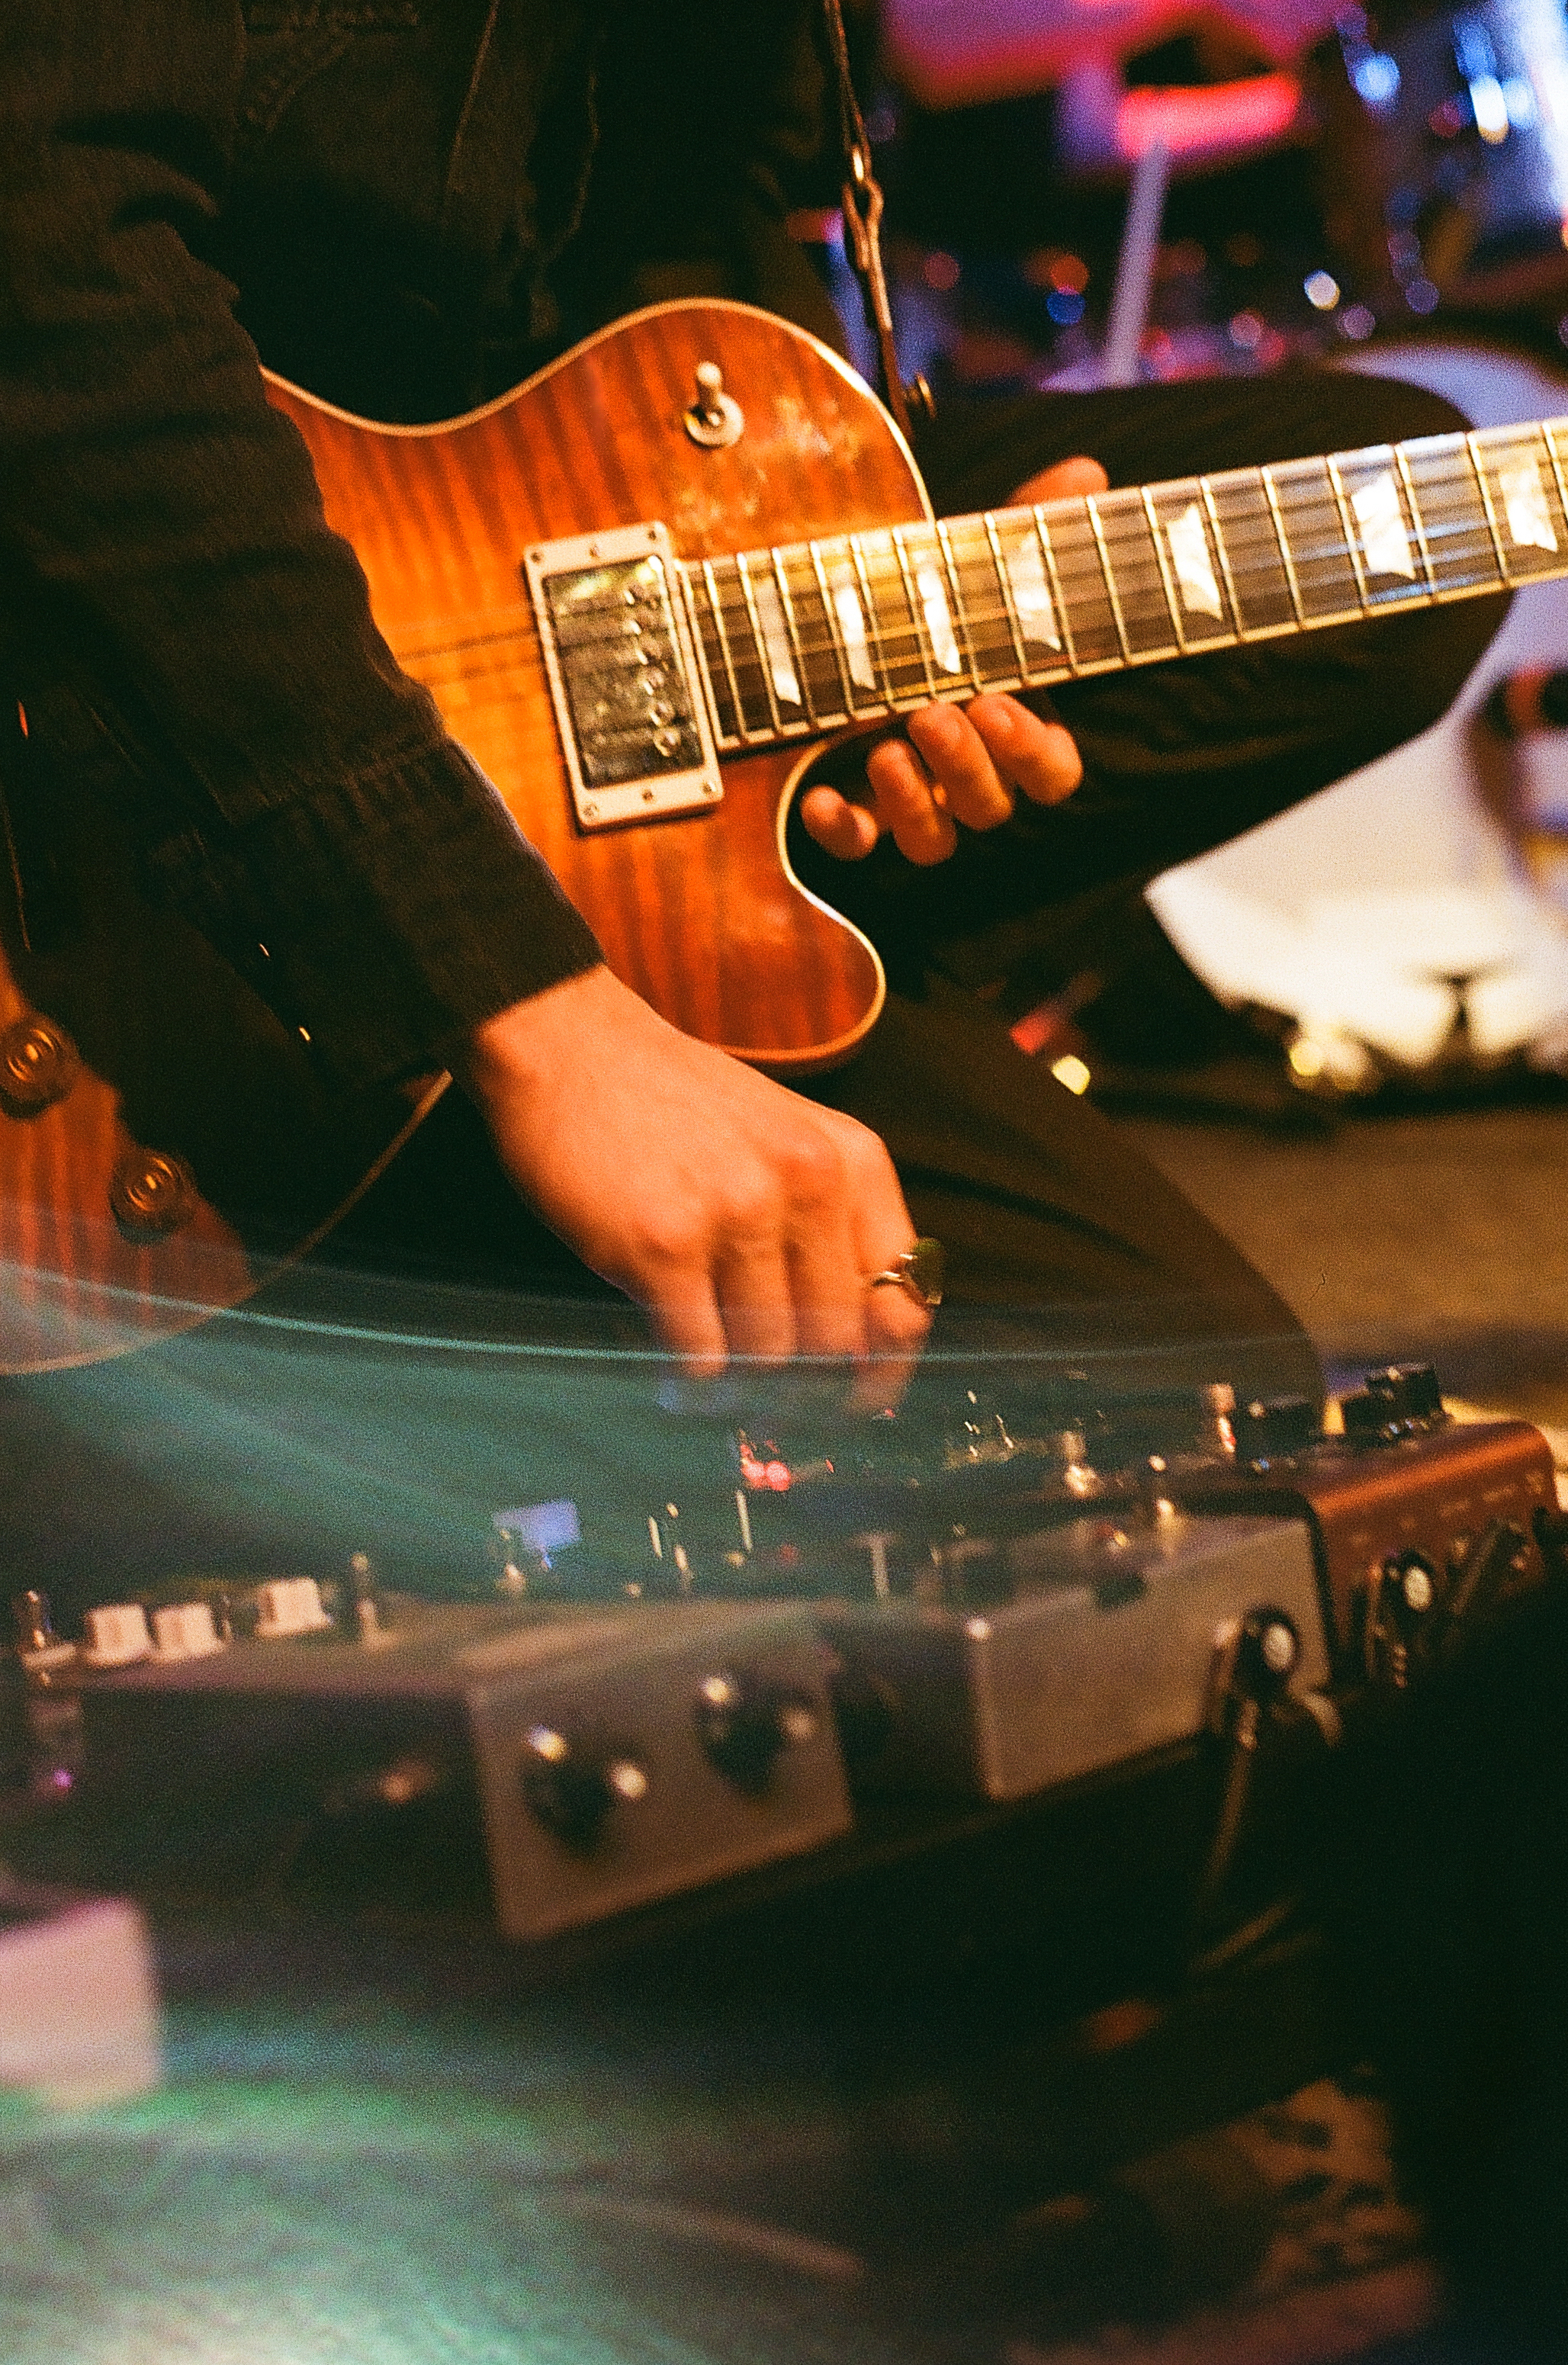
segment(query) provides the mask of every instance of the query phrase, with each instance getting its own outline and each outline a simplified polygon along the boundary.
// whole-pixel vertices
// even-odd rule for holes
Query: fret
[[[798,700],[812,723],[820,718],[811,698],[811,678],[781,553],[776,546],[770,551],[773,596],[782,619],[787,657],[793,661],[787,666],[786,678],[794,683]]]
[[[734,557],[713,567],[719,592],[719,610],[732,655],[743,734],[747,740],[769,737],[778,732],[779,719],[767,678],[762,641],[749,599],[742,559]],[[726,594],[731,584],[736,595],[733,601]]]
[[[1108,669],[1125,662],[1125,648],[1120,625],[1109,596],[1100,540],[1086,499],[1053,504],[1049,512],[1049,551],[1058,595],[1058,610],[1070,642],[1074,672]]]
[[[1060,590],[1040,511],[1004,510],[988,517],[987,529],[1009,622],[1015,638],[1022,678],[1025,683],[1059,678],[1063,670],[1063,632]]]
[[[1566,530],[1554,469],[1542,466],[1540,430],[1533,424],[1491,430],[1472,439],[1510,577],[1523,581],[1557,573]]]
[[[779,592],[772,553],[740,554],[737,560],[751,617],[764,654],[766,680],[776,729],[782,734],[810,727],[793,639]]]
[[[1296,629],[1300,622],[1299,606],[1290,571],[1288,548],[1283,542],[1265,471],[1254,468],[1222,472],[1202,480],[1238,630],[1243,639],[1267,637]]]
[[[1417,538],[1423,579],[1429,596],[1436,597],[1438,588],[1425,526],[1417,499],[1415,487],[1405,447],[1395,447],[1395,454],[1407,508]]]
[[[700,570],[706,602],[700,622],[700,637],[708,658],[708,672],[714,697],[717,734],[721,742],[740,740],[745,734],[742,702],[727,634],[724,630],[712,563],[705,560]],[[720,661],[717,667],[713,662],[715,654]]]
[[[737,554],[734,564],[744,606],[750,626],[753,644],[757,653],[757,667],[767,705],[769,723],[774,734],[781,733],[782,725],[773,667],[754,581],[745,554]]]
[[[1165,579],[1159,547],[1151,531],[1148,508],[1141,491],[1128,488],[1094,497],[1092,506],[1100,529],[1103,554],[1127,655],[1133,660],[1180,655],[1181,644],[1174,611]]]
[[[1325,459],[1312,458],[1273,465],[1263,472],[1274,493],[1277,517],[1300,601],[1303,622],[1322,624],[1361,615],[1363,593],[1353,541],[1336,494],[1330,470]]]
[[[1402,469],[1396,467],[1394,448],[1384,445],[1338,455],[1328,465],[1339,496],[1351,551],[1367,611],[1427,601],[1428,585],[1412,536],[1413,514],[1406,510]]]
[[[920,524],[895,530],[913,574],[927,648],[937,674],[936,688],[941,692],[965,692],[980,688],[960,637],[964,623],[955,606],[955,591],[945,549],[942,526]]]
[[[1558,491],[1560,507],[1564,517],[1568,521],[1568,481],[1564,477],[1563,466],[1558,451],[1552,421],[1541,421],[1540,433],[1549,457]]]
[[[1033,513],[1035,534],[1047,575],[1049,593],[1063,652],[1073,674],[1079,673],[1082,667],[1063,591],[1060,570],[1043,504],[1036,504]]]
[[[808,545],[822,609],[826,623],[842,688],[844,711],[847,717],[854,717],[855,704],[848,646],[829,583],[826,565],[821,546],[814,541]],[[864,640],[864,625],[859,637]]]
[[[924,671],[926,694],[934,697],[936,688],[930,638],[926,629],[924,614],[902,534],[896,526],[891,532],[890,540],[898,563],[914,644]]]
[[[849,544],[864,619],[869,629],[869,651],[883,703],[891,706],[895,697],[894,682],[871,582],[870,572],[861,537],[852,536]],[[886,536],[876,536],[877,541],[885,541]]]
[[[1221,618],[1223,622],[1226,604],[1235,636],[1239,640],[1246,637],[1229,556],[1222,531],[1211,479],[1205,476],[1198,480],[1204,513],[1207,520],[1212,544],[1224,581],[1225,598],[1221,605]]]
[[[1166,594],[1183,648],[1202,649],[1236,639],[1236,599],[1206,484],[1189,478],[1148,488],[1147,503],[1165,577]]]
[[[1279,497],[1271,470],[1265,465],[1260,473],[1267,498],[1281,559],[1286,575],[1296,623],[1305,626],[1307,620],[1290,544],[1284,528]]]
[[[1105,588],[1123,656],[1130,660],[1132,653],[1121,604],[1107,550],[1104,528],[1099,510],[1093,497],[1085,497],[1084,508],[1092,528],[1103,577]]]
[[[1346,548],[1351,563],[1359,602],[1364,615],[1371,612],[1362,558],[1357,545],[1357,534],[1337,462],[1332,456],[1325,463],[1338,514]]]
[[[984,518],[984,528],[1002,601],[1003,611],[1014,645],[1020,679],[1026,682],[1030,669],[1025,652],[1025,638],[1006,566],[994,514],[987,511]]]
[[[1141,496],[1152,544],[1159,569],[1167,606],[1182,653],[1187,653],[1188,642],[1175,582],[1172,577],[1160,524],[1150,488],[1143,488]]]
[[[977,691],[987,685],[977,660],[975,644],[967,605],[954,555],[949,521],[938,520],[935,530],[947,585],[954,625],[965,655],[964,670],[968,673],[970,687]]]
[[[1497,525],[1496,520],[1484,469],[1478,455],[1476,437],[1472,433],[1465,436],[1465,448],[1483,504],[1499,572],[1505,585],[1511,585],[1512,578]]]
[[[674,596],[682,608],[687,633],[695,659],[694,700],[704,706],[717,746],[731,735],[725,729],[721,712],[720,692],[708,644],[703,637],[703,619],[697,579],[689,565],[677,560],[674,569]],[[727,685],[723,703],[728,707]]]
[[[992,546],[991,520],[982,516],[948,520],[943,532],[957,586],[956,593],[976,681],[988,688],[1020,685],[1026,672],[1021,642],[1017,639],[1008,592]]]
[[[855,537],[878,648],[882,686],[889,703],[897,707],[910,706],[931,695],[931,678],[896,531]]]
[[[1437,598],[1503,580],[1495,543],[1473,476],[1464,438],[1457,432],[1409,441],[1400,447],[1407,482],[1412,484]]]
[[[858,553],[848,540],[822,546],[821,563],[850,688],[851,711],[857,713],[886,712],[886,686],[874,637],[876,627]],[[856,701],[856,689],[865,694]]]
[[[820,597],[811,548],[805,544],[774,552],[774,564],[804,691],[806,706],[814,723],[842,723],[848,717],[828,618]]]

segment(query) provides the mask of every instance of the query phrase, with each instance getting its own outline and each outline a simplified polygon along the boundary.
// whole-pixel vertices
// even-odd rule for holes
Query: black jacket
[[[821,78],[806,0],[29,0],[0,12],[0,768],[15,701],[25,709],[30,774],[61,797],[93,790],[129,812],[151,876],[349,1082],[430,1070],[478,1019],[593,962],[594,940],[377,634],[353,554],[327,531],[304,447],[264,399],[256,358],[342,407],[382,419],[439,420],[503,389],[586,329],[650,297],[710,289],[767,303],[831,335],[832,317],[784,228],[784,179],[818,148]]]

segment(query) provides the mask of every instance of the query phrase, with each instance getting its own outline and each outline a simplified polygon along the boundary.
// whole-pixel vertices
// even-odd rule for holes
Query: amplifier
[[[129,1850],[156,1832],[164,1873],[183,1848],[227,1882],[286,1849],[368,1847],[384,1866],[400,1855],[467,1848],[483,1862],[495,1922],[512,1939],[543,1939],[823,1844],[848,1828],[850,1809],[818,1642],[800,1609],[710,1602],[569,1608],[420,1604],[363,1594],[347,1633],[325,1612],[315,1580],[302,1576],[262,1584],[242,1606],[250,1633],[222,1635],[238,1605],[202,1597],[153,1611],[131,1603],[89,1613],[86,1640],[73,1658],[43,1671],[54,1699],[72,1690],[79,1702],[77,1810]]]

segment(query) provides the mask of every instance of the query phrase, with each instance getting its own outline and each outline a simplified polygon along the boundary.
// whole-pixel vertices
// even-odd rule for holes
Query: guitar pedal
[[[164,1872],[244,1888],[265,1866],[314,1864],[325,1887],[346,1866],[373,1865],[377,1882],[405,1880],[420,1902],[461,1857],[476,1866],[503,1934],[541,1941],[824,1844],[849,1827],[848,1798],[819,1645],[802,1609],[708,1602],[585,1608],[427,1605],[379,1597],[372,1631],[258,1618],[252,1634],[194,1655],[155,1648],[129,1664],[102,1654],[80,1670],[82,1811],[102,1834],[116,1875]],[[279,1586],[260,1589],[275,1614]]]
[[[931,1550],[928,1574],[912,1593],[882,1601],[815,1605],[818,1626],[837,1654],[852,1783],[868,1791],[926,1792],[1000,1801],[1020,1799],[1200,1737],[1208,1721],[1215,1670],[1246,1618],[1260,1610],[1292,1639],[1290,1687],[1299,1697],[1324,1686],[1330,1673],[1310,1537],[1302,1519],[1189,1518],[1169,1507],[1153,1516],[1098,1514],[1009,1540],[967,1537]]]
[[[1487,1615],[1546,1583],[1539,1521],[1556,1508],[1555,1475],[1551,1450],[1540,1431],[1525,1421],[1456,1422],[1446,1413],[1432,1367],[1407,1363],[1371,1372],[1363,1390],[1343,1400],[1344,1435],[1322,1435],[1309,1407],[1296,1399],[1237,1407],[1235,1456],[1171,1470],[1171,1495],[1195,1513],[1265,1513],[1305,1525],[1310,1533],[1337,1674],[1402,1689],[1429,1663],[1459,1652],[1468,1631]]]

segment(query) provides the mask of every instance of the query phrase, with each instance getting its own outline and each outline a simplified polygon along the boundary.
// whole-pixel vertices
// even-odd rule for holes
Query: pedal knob
[[[319,1587],[314,1577],[304,1576],[267,1581],[259,1589],[255,1637],[260,1640],[288,1639],[326,1631],[333,1624],[322,1603]]]
[[[19,1019],[0,1033],[0,1099],[14,1115],[35,1115],[65,1099],[80,1073],[80,1056],[67,1034],[50,1020],[34,1016]]]
[[[1348,1397],[1343,1407],[1348,1432],[1364,1435],[1371,1433],[1387,1440],[1442,1419],[1444,1412],[1440,1384],[1434,1365],[1412,1362],[1391,1365],[1365,1373],[1365,1395]]]
[[[109,1207],[118,1226],[126,1238],[138,1245],[152,1243],[167,1238],[187,1226],[195,1216],[199,1200],[195,1177],[184,1159],[137,1148],[125,1155],[116,1168],[109,1185]]]
[[[1319,1435],[1316,1406],[1310,1398],[1297,1395],[1254,1400],[1238,1408],[1235,1417],[1237,1459],[1253,1466],[1265,1465],[1276,1460],[1293,1456],[1307,1449]]]
[[[146,1610],[140,1603],[107,1605],[86,1612],[82,1659],[89,1668],[109,1669],[131,1664],[148,1656],[153,1648]]]
[[[700,1683],[693,1715],[701,1746],[719,1771],[744,1791],[759,1792],[766,1787],[778,1756],[788,1748],[805,1745],[816,1738],[822,1721],[815,1703],[805,1693],[724,1670],[709,1676]]]
[[[583,1851],[594,1845],[612,1805],[637,1805],[646,1797],[649,1786],[645,1770],[632,1755],[574,1741],[554,1727],[538,1723],[526,1733],[521,1776],[525,1801],[540,1824],[568,1845]]]
[[[1252,1697],[1265,1703],[1282,1695],[1300,1661],[1301,1642],[1295,1625],[1284,1611],[1272,1606],[1263,1606],[1251,1609],[1242,1620],[1236,1653],[1237,1675]]]
[[[182,1662],[213,1655],[226,1647],[218,1632],[212,1605],[203,1600],[158,1608],[153,1612],[151,1623],[153,1646],[156,1657],[166,1662]]]

